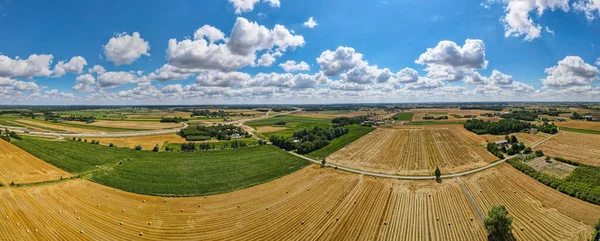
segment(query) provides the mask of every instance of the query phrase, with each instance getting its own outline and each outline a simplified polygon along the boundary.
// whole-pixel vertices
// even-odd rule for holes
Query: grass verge
[[[573,128],[565,127],[559,127],[560,130],[564,130],[565,131],[581,133],[592,134],[600,134],[600,130],[596,130],[582,129]]]

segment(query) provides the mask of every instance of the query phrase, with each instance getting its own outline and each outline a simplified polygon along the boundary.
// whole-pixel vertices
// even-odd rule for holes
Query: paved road
[[[327,163],[326,166],[335,168],[350,172],[372,176],[386,178],[398,179],[415,180],[430,180],[437,178],[434,176],[409,176],[403,175],[385,174],[366,171],[345,167]],[[471,174],[484,170],[488,169],[506,161],[518,155],[513,155],[506,158],[472,170],[451,174],[441,175],[441,179],[449,178],[453,178]],[[294,155],[317,164],[321,164],[321,161],[310,158],[293,152],[288,152]],[[539,142],[530,147],[533,148],[545,142],[557,134],[550,136]]]

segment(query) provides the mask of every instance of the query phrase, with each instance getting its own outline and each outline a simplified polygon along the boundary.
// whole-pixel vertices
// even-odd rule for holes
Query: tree
[[[321,163],[321,167],[325,167],[326,163],[326,161],[324,158]]]
[[[510,143],[514,144],[515,143],[519,143],[517,137],[513,135],[512,134],[510,141]]]
[[[512,226],[512,217],[509,217],[507,209],[503,206],[493,206],[491,210],[488,212],[488,216],[485,218],[484,223],[486,229],[488,233],[488,238],[495,241],[514,240],[514,237],[511,230]]]
[[[154,152],[158,152],[160,148],[159,148],[158,144],[156,144],[153,149],[152,151]]]
[[[135,148],[135,150],[142,150],[143,149],[141,145],[136,145]]]
[[[523,152],[525,153],[523,154],[530,154],[532,151],[530,147],[526,147]]]
[[[544,154],[542,150],[536,150],[535,152],[536,156],[540,157],[543,156],[544,156]]]
[[[109,147],[115,147],[115,145],[113,143],[109,143]]]
[[[600,218],[598,222],[595,226],[596,231],[600,233]]]
[[[434,170],[434,175],[435,175],[437,180],[439,180],[441,176],[441,172],[439,168],[440,167],[436,167],[435,172]]]

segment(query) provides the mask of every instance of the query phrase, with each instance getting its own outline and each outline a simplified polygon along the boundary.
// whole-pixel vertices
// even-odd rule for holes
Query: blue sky
[[[0,104],[77,103],[102,104],[135,104],[277,103],[399,102],[452,101],[570,100],[596,101],[598,96],[596,60],[600,55],[598,10],[586,0],[529,1],[453,1],[431,0],[414,1],[384,0],[371,1],[347,0],[316,1],[266,0],[160,1],[0,1],[0,52],[5,61],[0,65]],[[211,44],[228,49],[236,43],[242,46],[228,55],[189,56],[197,50],[182,46],[186,38],[195,44],[203,37],[194,38],[195,31],[206,25],[221,31],[225,37]],[[327,66],[349,60],[339,59],[316,61],[325,51],[361,57],[338,71],[327,71]],[[273,34],[275,25],[282,25],[288,34],[279,38],[271,36],[256,40],[244,35],[258,32],[260,27]],[[307,63],[311,69],[287,73],[279,65],[289,60]],[[68,63],[75,55],[85,59],[85,64],[74,65],[62,75],[55,69],[58,62]],[[149,77],[152,72],[159,74],[159,68],[169,65],[168,73],[179,74],[174,78],[160,79]],[[33,55],[53,55],[49,63],[22,62]],[[276,59],[264,67],[257,63],[263,54],[271,54]],[[256,27],[243,34],[232,35],[234,25]],[[75,88],[77,78],[87,74],[91,77],[85,82],[87,89]],[[102,66],[106,73],[123,73],[100,77],[101,73],[88,71],[96,65]],[[133,36],[137,32],[140,40],[119,45],[121,38]],[[112,37],[118,49],[107,58],[107,47]],[[173,51],[184,51],[177,56],[168,52],[170,39],[176,39]],[[228,60],[235,62],[236,68],[227,68],[217,63]],[[311,16],[318,24],[311,28],[303,25]],[[37,70],[30,73],[18,72],[16,68]],[[465,46],[467,39],[476,40],[474,45]],[[114,63],[119,56],[128,63]],[[554,66],[556,71],[548,73],[544,70]],[[211,58],[220,66],[205,61]]]

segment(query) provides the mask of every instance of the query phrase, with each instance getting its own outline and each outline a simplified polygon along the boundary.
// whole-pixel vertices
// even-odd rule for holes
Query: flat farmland
[[[62,177],[66,178],[73,175],[47,163],[28,153],[13,145],[3,140],[0,140],[0,167],[0,183],[7,185],[13,181],[18,184],[23,183],[27,183],[47,181],[60,179]]]
[[[544,206],[544,202],[539,200],[521,187],[521,183],[504,175],[496,169],[491,170],[477,174],[466,179],[465,185],[479,209],[481,209],[482,213],[487,213],[494,205],[504,205],[509,211],[509,215],[513,216],[513,233],[518,240],[588,240],[591,236],[593,232],[590,225],[585,225],[582,221],[565,215],[558,210]],[[593,212],[598,212],[600,207],[596,206],[581,206]],[[566,199],[569,196],[563,195]]]
[[[406,129],[388,128],[379,128],[329,156],[328,162],[356,169],[392,174],[429,175],[439,166],[443,173],[453,173],[467,170],[483,166],[497,159],[478,143],[475,135],[457,126],[446,128],[410,128]]]
[[[185,139],[176,134],[162,134],[160,135],[141,136],[129,137],[122,137],[100,138],[88,138],[87,137],[88,141],[95,140],[99,140],[101,145],[108,145],[112,143],[118,147],[122,147],[135,148],[136,145],[141,145],[144,150],[151,150],[157,143],[161,147],[165,142],[174,143],[185,143],[186,141]]]
[[[125,121],[103,121],[101,120],[85,125],[102,127],[117,128],[139,129],[142,130],[154,130],[174,128],[182,126],[182,124],[174,123],[147,122]],[[78,124],[80,125],[84,123],[80,122],[76,122],[67,122],[66,123]]]
[[[454,179],[438,184],[433,181],[406,181],[368,177],[312,166],[271,182],[235,192],[205,197],[181,198],[165,198],[133,194],[83,180],[72,180],[57,184],[17,188],[0,188],[0,217],[0,240],[77,240],[81,239],[100,240],[130,240],[134,239],[161,240],[167,239],[184,240],[388,240],[486,240],[486,231],[474,208],[470,204],[458,181]],[[514,218],[513,231],[518,240],[586,240],[590,238],[593,228],[552,208],[542,206],[541,202],[496,170],[492,173],[469,178],[465,182],[478,206],[483,210],[492,204],[502,204],[508,207],[510,215]],[[503,190],[517,191],[515,195],[501,195]]]
[[[564,131],[560,131],[557,136],[552,138],[535,148],[543,151],[547,155],[560,157],[571,160],[590,165],[600,166],[600,135]]]
[[[371,113],[375,113],[378,115],[385,115],[386,113],[385,111],[381,110],[367,110],[345,111],[339,111],[335,110],[337,111],[305,111],[297,112],[291,115],[300,116],[306,116],[318,118],[328,118],[345,117],[349,117],[362,116],[367,115]]]

